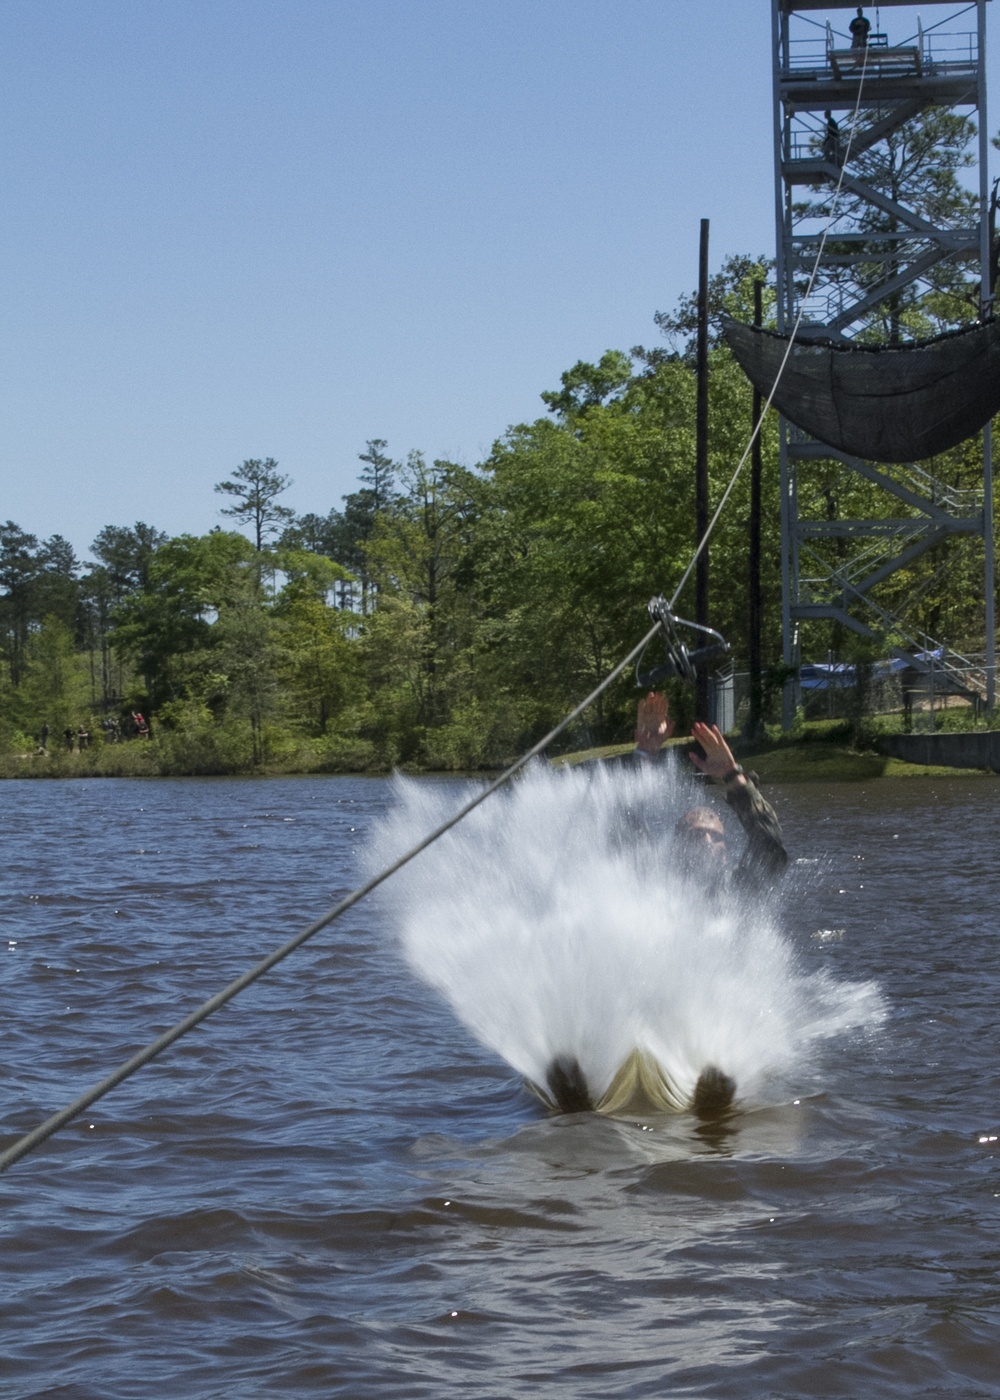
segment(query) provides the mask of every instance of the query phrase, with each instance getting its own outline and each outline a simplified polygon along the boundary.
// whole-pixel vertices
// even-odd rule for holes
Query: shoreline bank
[[[859,751],[823,736],[780,741],[739,755],[747,768],[754,770],[763,784],[810,782],[851,782],[924,777],[998,777],[988,765],[968,766],[981,747],[986,753],[988,740],[1000,751],[1000,730],[963,735],[890,736],[882,741],[883,752]],[[160,754],[154,744],[110,746],[77,753],[8,755],[0,759],[0,779],[44,779],[211,777],[278,777],[307,776],[386,777],[394,771],[391,765],[372,764],[362,767],[305,753],[257,766],[184,764],[176,753]],[[635,750],[632,742],[588,749],[558,756],[550,760],[555,766],[619,760]],[[413,776],[441,776],[454,770],[401,764],[399,770]],[[938,750],[963,756],[965,763],[911,761],[903,752],[927,760]],[[670,748],[691,746],[690,738],[670,739]],[[467,776],[491,777],[499,770],[484,770]]]
[[[740,762],[755,773],[763,785],[805,782],[860,782],[886,779],[964,777],[996,778],[998,774],[985,765],[981,767],[927,761],[913,762],[889,751],[881,752],[862,751],[819,737],[783,741],[751,752],[736,750]],[[634,751],[633,743],[593,749],[563,756],[553,762],[572,765],[586,762],[619,760]],[[693,741],[687,737],[668,741],[671,748],[690,748]],[[925,736],[947,739],[974,736]]]

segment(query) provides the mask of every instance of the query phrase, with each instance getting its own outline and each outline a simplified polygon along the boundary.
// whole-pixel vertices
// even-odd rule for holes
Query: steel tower
[[[991,244],[985,63],[986,1],[885,0],[864,10],[871,27],[864,50],[852,45],[849,23],[858,6],[845,0],[772,0],[772,28],[778,331],[788,333],[802,312],[798,337],[850,342],[913,290],[926,290],[936,271],[959,266],[978,279],[979,314],[991,312]],[[974,695],[992,709],[995,696],[995,632],[991,438],[989,425],[982,434],[982,480],[974,492],[952,489],[916,462],[887,466],[835,451],[782,420],[780,434],[783,660],[798,676],[800,624],[823,618],[868,638],[892,635],[894,650],[917,671],[936,666],[938,683]],[[880,585],[932,548],[982,537],[985,653],[971,658],[908,628],[904,608],[888,609],[876,596]],[[935,107],[974,118],[979,136],[970,149],[972,213],[957,221],[929,217],[903,184],[890,192],[870,171],[908,122]],[[807,481],[810,463],[823,461],[837,474],[874,484],[891,500],[891,514],[869,519],[845,518],[819,500]],[[789,724],[799,699],[797,681],[785,689],[784,722]],[[841,184],[833,225],[816,212]],[[826,224],[831,229],[811,292],[806,289]]]

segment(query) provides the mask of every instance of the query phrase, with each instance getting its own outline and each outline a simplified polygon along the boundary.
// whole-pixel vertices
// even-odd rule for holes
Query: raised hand
[[[704,758],[691,751],[689,756],[696,767],[707,776],[722,780],[738,767],[732,753],[718,726],[696,721],[692,728],[692,736],[701,746],[704,752]]]
[[[674,726],[669,716],[667,700],[661,693],[651,692],[639,701],[635,737],[637,748],[650,755],[657,753],[665,741],[672,734]]]

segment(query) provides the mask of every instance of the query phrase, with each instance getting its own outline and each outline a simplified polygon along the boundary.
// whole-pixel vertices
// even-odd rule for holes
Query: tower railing
[[[848,34],[810,19],[815,0],[773,0],[775,206],[778,241],[778,326],[786,331],[796,324],[801,341],[825,339],[845,345],[900,321],[900,302],[918,302],[947,266],[973,290],[986,284],[990,244],[985,58],[986,0],[974,0],[958,13],[971,15],[973,28],[952,26],[956,13],[937,26],[922,16],[913,32],[899,22],[902,10],[888,9],[887,34],[869,32],[867,50],[854,47]],[[892,464],[864,461],[811,439],[782,421],[781,468],[784,662],[797,666],[801,628],[806,621],[833,620],[861,635],[886,637],[914,658],[935,652],[937,668],[965,691],[993,703],[993,566],[991,437],[988,426],[983,435],[981,480],[971,487],[953,485],[937,476],[935,462]],[[978,198],[974,215],[958,207],[949,222],[909,184],[887,186],[875,169],[896,172],[891,143],[895,135],[930,108],[972,111],[978,131]],[[917,618],[930,586],[939,587],[967,544],[982,539],[986,658],[983,664],[925,636],[906,618]],[[885,493],[882,515],[851,519],[851,501],[871,506],[870,485]],[[836,0],[829,7],[843,18],[854,6]],[[786,724],[795,711],[790,690],[785,696]],[[962,312],[939,327],[956,330]],[[940,13],[949,0],[925,0]],[[978,294],[979,312],[985,315],[989,300]]]
[[[889,65],[900,66],[900,61],[890,56],[913,51],[918,57],[918,70],[925,75],[949,75],[976,69],[979,61],[978,34],[974,31],[925,31],[919,23],[917,32],[898,43],[889,43],[887,35],[873,32],[869,37],[869,52],[866,77],[870,76],[872,58],[880,71]],[[787,60],[780,71],[784,78],[799,78],[809,75],[827,75],[840,67],[840,77],[846,80],[861,76],[860,50],[852,49],[849,36],[839,34],[829,26],[826,33],[807,38],[789,40]],[[847,55],[853,61],[850,68],[836,63],[837,55]],[[858,72],[852,71],[856,59]]]

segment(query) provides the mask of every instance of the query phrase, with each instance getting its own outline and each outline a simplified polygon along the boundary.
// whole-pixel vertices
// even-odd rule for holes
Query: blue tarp
[[[856,667],[849,663],[804,663],[800,668],[799,678],[802,690],[822,690],[848,688],[854,686],[856,679]],[[873,673],[876,679],[883,679],[908,669],[908,663],[900,657],[874,662]],[[926,662],[941,661],[943,657],[943,647],[935,650],[916,653],[913,660]]]
[[[855,667],[847,663],[805,663],[800,668],[800,684],[803,690],[814,690],[852,687],[855,682]]]

